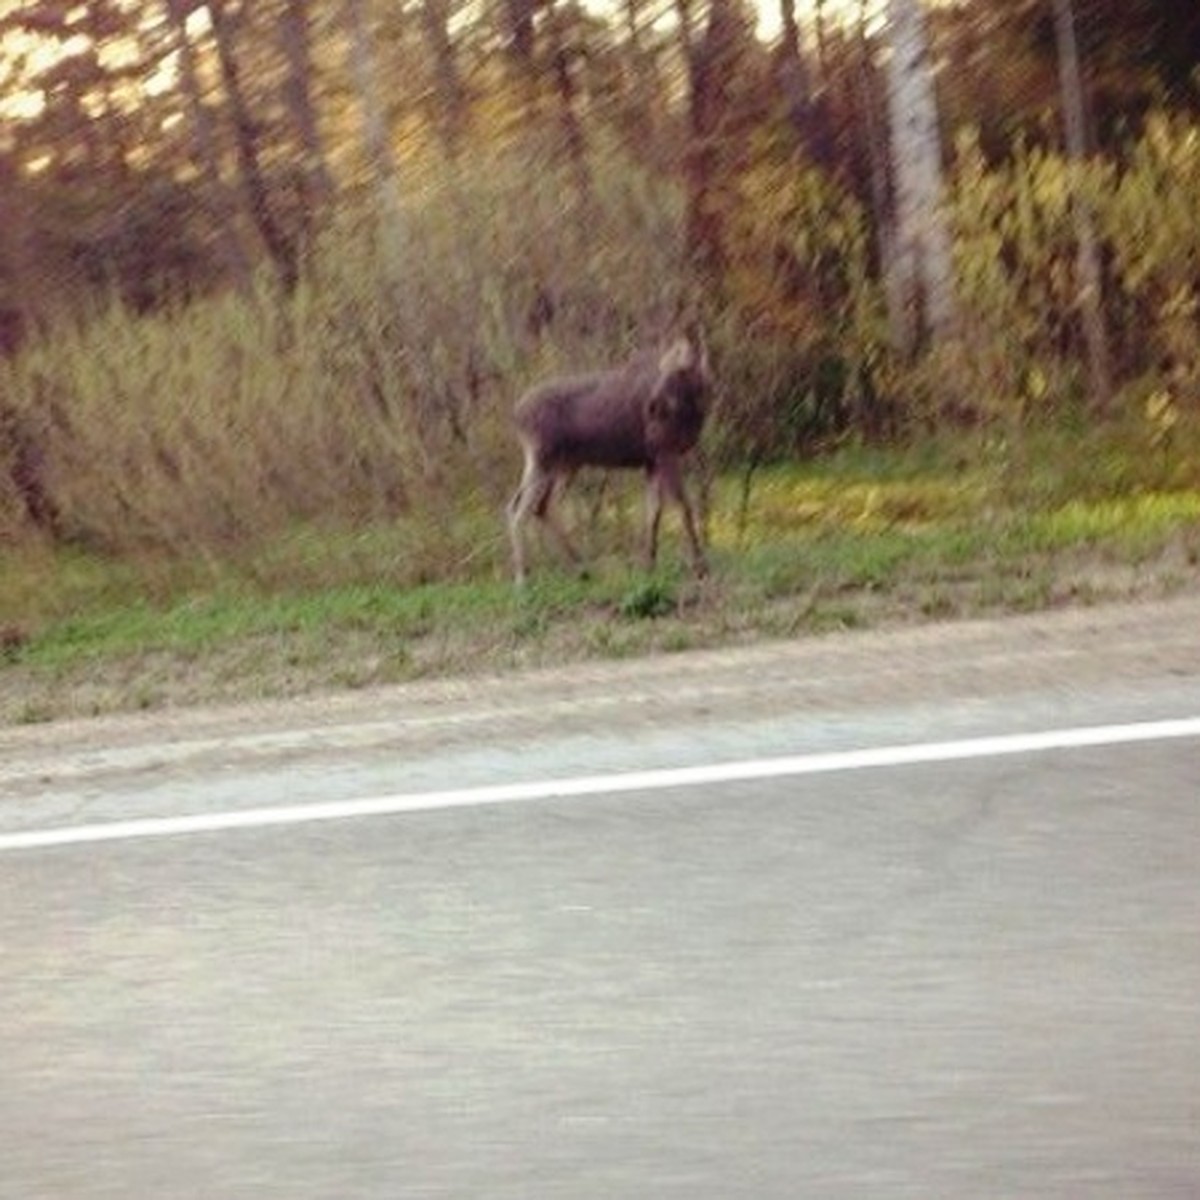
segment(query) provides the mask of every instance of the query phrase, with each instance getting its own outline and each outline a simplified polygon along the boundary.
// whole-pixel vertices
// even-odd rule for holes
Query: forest
[[[1049,437],[1059,499],[1127,491],[1180,496],[1200,483],[1200,60],[1200,5],[1150,0],[285,0],[0,0],[0,563],[67,553],[118,562],[185,561],[216,577],[246,567],[258,583],[304,584],[295,556],[271,575],[278,547],[342,537],[341,567],[403,586],[506,575],[501,510],[519,468],[509,417],[521,389],[549,374],[603,365],[666,335],[685,314],[702,320],[720,385],[699,463],[711,537],[744,530],[756,503],[786,505],[756,481],[831,456],[953,443],[951,473],[986,468],[1046,481],[1034,448]],[[38,625],[31,583],[17,596],[14,648]],[[379,530],[404,526],[406,541],[378,552]],[[583,484],[594,525],[610,499]],[[617,501],[617,540],[629,525]]]

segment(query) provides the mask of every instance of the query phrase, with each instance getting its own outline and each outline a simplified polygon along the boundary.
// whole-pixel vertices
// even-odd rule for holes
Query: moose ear
[[[682,337],[675,340],[660,357],[659,364],[659,371],[663,376],[667,376],[690,369],[696,362],[696,353],[690,340],[686,337]]]

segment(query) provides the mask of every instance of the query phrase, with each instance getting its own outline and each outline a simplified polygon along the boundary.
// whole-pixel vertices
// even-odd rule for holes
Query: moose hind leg
[[[515,579],[518,584],[524,583],[526,576],[525,548],[523,532],[523,526],[530,512],[541,500],[543,491],[549,479],[539,467],[533,455],[527,452],[521,481],[507,508],[507,521],[512,553]]]
[[[508,525],[513,557],[515,579],[518,584],[525,582],[526,574],[524,524],[531,513],[548,528],[561,552],[572,565],[578,563],[578,557],[553,507],[554,494],[558,483],[557,475],[539,464],[533,454],[528,454],[521,483],[508,505]]]

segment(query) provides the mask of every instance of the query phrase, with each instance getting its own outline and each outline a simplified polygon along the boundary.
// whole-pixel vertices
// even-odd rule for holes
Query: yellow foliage
[[[729,224],[729,265],[726,286],[729,303],[748,327],[808,343],[832,336],[854,342],[864,332],[855,325],[869,307],[873,284],[869,277],[866,217],[856,202],[817,170],[791,158],[772,154],[769,142],[760,147],[737,178]]]
[[[973,133],[961,136],[949,203],[954,229],[958,294],[963,314],[963,333],[979,371],[980,394],[998,399],[1002,407],[1053,404],[1078,377],[1081,355],[1080,315],[1084,292],[1079,274],[1077,208],[1090,216],[1104,258],[1110,265],[1104,307],[1122,318],[1111,327],[1118,370],[1128,377],[1165,372],[1177,394],[1200,396],[1200,340],[1197,336],[1200,266],[1200,130],[1183,120],[1155,116],[1123,162],[1095,160],[1079,163],[1038,147],[1018,146],[1008,161],[988,165]]]

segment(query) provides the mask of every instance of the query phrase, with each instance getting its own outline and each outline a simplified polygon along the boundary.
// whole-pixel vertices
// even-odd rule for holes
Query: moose
[[[682,460],[698,441],[706,414],[706,402],[712,383],[706,347],[698,330],[692,327],[662,348],[638,353],[616,369],[545,381],[520,397],[513,418],[524,455],[523,476],[507,510],[516,582],[522,584],[526,577],[523,525],[532,512],[550,531],[567,559],[576,565],[580,560],[553,508],[556,490],[581,467],[643,470],[647,480],[646,565],[652,569],[656,561],[658,533],[665,499],[673,500],[680,508],[696,575],[703,576],[708,571],[693,512],[681,475]]]

